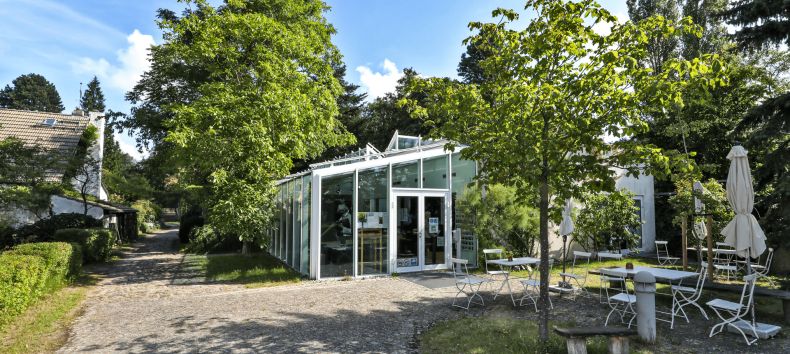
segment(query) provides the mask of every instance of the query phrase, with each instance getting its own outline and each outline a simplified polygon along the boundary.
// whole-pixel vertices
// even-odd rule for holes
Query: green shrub
[[[14,228],[6,224],[0,223],[0,252],[8,247],[10,248],[15,245],[14,236],[15,232]]]
[[[179,226],[179,238],[182,243],[187,243],[191,242],[190,235],[194,227],[200,227],[204,226],[204,218],[201,216],[194,215],[192,216],[187,216],[183,217]]]
[[[154,212],[154,218],[155,222],[157,222],[162,219],[163,215],[163,208],[158,205],[154,203],[151,203],[150,206]]]
[[[42,290],[48,275],[48,270],[45,261],[42,257],[28,255],[12,254],[6,252],[0,256],[0,329],[9,323],[14,317],[20,313],[33,301],[39,298],[42,294]]]
[[[57,231],[54,238],[58,241],[69,242],[75,242],[81,246],[85,263],[96,262],[103,262],[109,260],[113,244],[116,237],[115,231],[111,229],[95,228],[89,229],[65,229]]]
[[[152,216],[154,220],[159,220],[161,218],[162,210],[159,206],[155,204],[148,200],[139,200],[130,206],[140,211],[137,215],[137,227],[140,232],[148,233],[156,229],[144,228],[146,222],[150,222],[149,216]]]
[[[32,243],[19,245],[13,248],[13,250],[5,253],[11,255],[23,255],[38,256],[42,258],[49,271],[49,277],[56,279],[58,281],[68,280],[78,276],[81,269],[82,257],[80,247],[77,243],[54,242],[47,242],[45,243]]]
[[[42,219],[33,224],[24,226],[16,230],[16,237],[19,242],[48,242],[53,240],[55,232],[61,229],[76,228],[83,229],[87,228],[102,227],[103,225],[101,221],[91,216],[77,213],[65,213],[54,215],[46,219]]]
[[[228,234],[222,234],[209,225],[198,227],[193,228],[189,236],[190,242],[184,250],[188,253],[204,254],[209,253],[235,252],[242,248],[242,243],[236,235]]]

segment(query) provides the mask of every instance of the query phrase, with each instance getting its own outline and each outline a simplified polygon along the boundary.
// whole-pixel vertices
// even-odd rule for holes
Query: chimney
[[[74,110],[72,115],[75,116],[84,116],[84,112],[81,110],[76,109]]]

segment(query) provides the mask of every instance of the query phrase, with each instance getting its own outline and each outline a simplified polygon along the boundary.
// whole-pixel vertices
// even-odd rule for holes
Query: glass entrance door
[[[448,230],[448,194],[443,192],[429,192],[417,193],[395,192],[392,215],[396,236],[395,240],[396,266],[398,272],[404,272],[439,269],[446,269],[449,261],[449,256],[446,252],[449,248],[450,239],[446,237]]]

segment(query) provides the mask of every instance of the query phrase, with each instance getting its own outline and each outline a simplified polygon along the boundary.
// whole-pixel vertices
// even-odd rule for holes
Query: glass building
[[[464,217],[455,209],[455,198],[472,180],[476,173],[476,163],[460,159],[461,146],[454,151],[444,151],[445,141],[433,141],[419,137],[401,136],[396,132],[386,150],[382,153],[369,145],[342,158],[309,166],[310,170],[289,176],[279,181],[276,203],[280,219],[269,232],[271,254],[312,279],[375,276],[407,272],[450,268],[450,257],[469,259],[470,266],[476,266],[477,240],[471,230],[460,230],[460,225]],[[454,229],[459,229],[456,237],[452,237]]]

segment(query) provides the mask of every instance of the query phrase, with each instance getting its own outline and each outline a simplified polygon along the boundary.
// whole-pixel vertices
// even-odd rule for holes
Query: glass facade
[[[448,189],[448,180],[447,176],[448,166],[447,155],[437,157],[431,158],[423,159],[423,172],[422,174],[423,188],[438,189]]]
[[[348,173],[339,175],[323,177],[321,181],[321,220],[320,241],[321,245],[320,278],[354,276],[353,259],[353,245],[354,241],[353,230],[355,225],[354,194],[354,173]]]
[[[468,266],[473,267],[477,267],[477,241],[472,227],[463,227],[464,223],[468,225],[475,222],[469,218],[474,216],[465,215],[458,211],[456,204],[457,196],[463,193],[469,183],[473,182],[473,179],[476,174],[476,167],[474,161],[462,160],[459,152],[452,155],[452,167],[451,188],[453,199],[453,207],[452,211],[453,215],[453,231],[457,228],[461,228],[461,233],[460,246],[457,240],[453,239],[453,257],[465,259],[469,261]],[[457,253],[460,247],[460,255]]]
[[[293,209],[294,181],[290,181],[287,185],[286,214],[286,235],[284,251],[285,250],[284,259],[288,265],[293,266],[293,225],[294,227],[293,218]]]
[[[302,213],[301,210],[302,206],[301,189],[301,179],[296,179],[294,182],[294,213],[293,220],[294,218],[293,245],[293,262],[292,266],[299,271],[301,264],[301,217]]]
[[[358,171],[358,189],[357,238],[357,275],[388,274],[389,215],[387,210],[389,193],[388,188],[388,165]]]
[[[418,159],[417,161],[393,164],[392,167],[392,188],[419,188],[420,166],[420,162]]]
[[[309,246],[310,234],[311,192],[311,176],[309,175],[303,177],[302,210],[301,223],[302,226],[301,231],[301,272],[304,274],[309,274]]]

